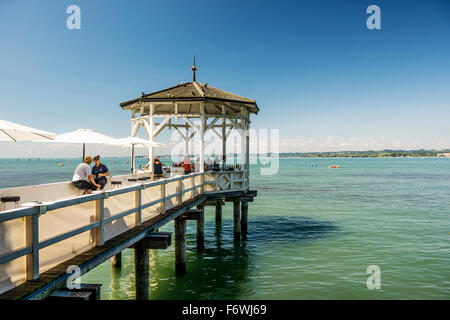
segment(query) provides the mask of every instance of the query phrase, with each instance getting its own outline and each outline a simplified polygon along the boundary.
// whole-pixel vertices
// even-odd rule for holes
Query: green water
[[[450,159],[419,158],[380,159],[281,159],[278,175],[260,176],[259,166],[251,166],[251,189],[258,189],[258,196],[249,207],[249,231],[239,244],[233,241],[231,204],[224,207],[224,219],[221,226],[215,226],[213,208],[207,207],[205,226],[205,252],[195,251],[195,222],[188,222],[187,276],[177,276],[174,271],[174,248],[150,251],[151,299],[450,299],[449,243],[450,237]],[[0,186],[17,185],[25,181],[32,183],[70,179],[74,164],[57,167],[58,160],[30,160],[27,167],[27,160],[0,160]],[[107,261],[82,277],[83,282],[102,283],[102,299],[135,299],[133,252],[129,249],[123,252],[123,267],[121,271],[113,271]],[[366,272],[368,265],[377,265],[381,271],[381,289],[368,290],[366,281],[369,276]],[[118,161],[109,168],[116,174],[128,172],[128,166]],[[328,169],[331,164],[341,165],[342,169]],[[319,164],[316,168],[306,167],[309,162]],[[160,230],[173,230],[173,223]],[[30,167],[29,171],[20,169]]]

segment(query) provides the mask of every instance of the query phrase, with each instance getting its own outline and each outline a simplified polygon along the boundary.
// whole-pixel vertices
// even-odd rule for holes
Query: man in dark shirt
[[[108,169],[105,165],[100,163],[100,156],[98,155],[93,158],[95,164],[92,168],[92,174],[94,175],[94,179],[97,184],[101,185],[101,189],[103,189],[107,182],[107,178],[106,178],[110,173]]]

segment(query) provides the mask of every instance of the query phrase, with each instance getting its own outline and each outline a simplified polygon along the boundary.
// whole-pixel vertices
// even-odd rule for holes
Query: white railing
[[[76,237],[86,232],[90,232],[89,246],[85,246],[80,249],[73,245],[69,254],[77,255],[95,246],[102,246],[105,241],[105,226],[110,225],[114,222],[134,214],[134,222],[131,226],[140,226],[144,220],[143,213],[146,209],[157,206],[157,213],[161,214],[168,210],[168,204],[175,206],[180,205],[185,201],[193,198],[197,195],[234,191],[247,191],[249,185],[248,170],[244,171],[212,171],[201,173],[195,173],[149,182],[138,183],[113,190],[107,190],[97,193],[54,201],[32,207],[21,208],[0,212],[0,235],[5,239],[21,226],[25,232],[24,237],[26,245],[7,251],[6,239],[0,246],[0,294],[27,280],[38,279],[41,272],[70,258],[65,254],[60,253],[60,251],[69,250],[63,241]],[[72,212],[87,211],[90,215],[94,210],[94,215],[90,217],[90,223],[74,227],[69,230],[44,239],[40,235],[40,221],[42,217],[52,211],[59,214],[61,208],[72,209]],[[10,267],[18,274],[23,273],[23,278],[11,280],[9,286],[1,286],[2,282],[8,277],[8,268],[3,267],[19,259],[25,259],[25,270]],[[46,248],[58,244],[62,244],[58,249],[59,256],[50,258],[51,263],[40,263],[40,253]],[[113,215],[105,216],[105,209],[112,212],[115,204],[130,200],[130,196],[134,201],[134,205],[126,210],[121,210]],[[51,219],[46,221],[46,228],[58,229],[59,225],[54,225],[56,221],[60,221],[65,217],[61,214],[60,220]],[[147,189],[160,189],[157,194],[145,195],[146,200],[143,204],[143,193]],[[13,220],[18,221],[15,228],[4,226]],[[105,208],[105,201],[115,197],[117,202],[110,203]],[[119,234],[131,228],[126,226],[119,230]],[[174,192],[169,190],[168,185],[173,189],[173,183],[177,184]],[[117,232],[109,234],[110,238],[117,236]],[[121,198],[117,199],[121,195],[128,195]],[[114,209],[123,208],[119,205]],[[80,208],[80,204],[86,206]],[[188,181],[190,186],[186,187]]]

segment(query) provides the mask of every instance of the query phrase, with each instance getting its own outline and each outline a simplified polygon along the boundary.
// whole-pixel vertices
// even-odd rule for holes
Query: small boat
[[[336,165],[330,165],[329,168],[342,168],[340,166]]]
[[[57,165],[60,166],[60,167],[65,165],[61,163]]]
[[[264,161],[263,160],[262,165],[267,165],[271,163],[268,161]]]

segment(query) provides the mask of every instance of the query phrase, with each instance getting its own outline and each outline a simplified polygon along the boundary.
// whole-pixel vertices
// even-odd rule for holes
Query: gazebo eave
[[[120,104],[122,110],[138,110],[142,108],[148,108],[150,104],[157,106],[178,105],[201,104],[208,104],[235,108],[239,108],[243,107],[253,114],[258,114],[259,110],[256,102],[245,102],[237,100],[226,99],[205,97],[188,97],[184,98],[180,97],[181,98],[140,98],[126,102]],[[223,114],[220,112],[214,112],[210,113],[206,113],[213,115]],[[232,113],[237,114],[241,112],[236,110]],[[178,114],[183,114],[183,112],[178,112]],[[166,111],[164,114],[171,113]]]

